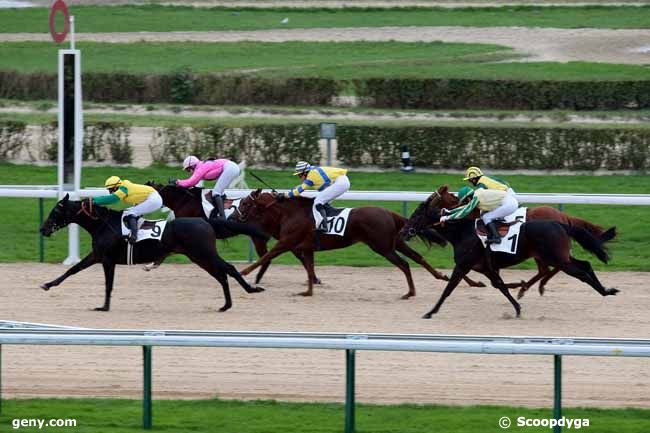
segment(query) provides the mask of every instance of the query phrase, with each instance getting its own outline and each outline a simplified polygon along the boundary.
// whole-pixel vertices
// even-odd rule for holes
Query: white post
[[[58,95],[59,99],[58,130],[59,143],[58,150],[58,172],[59,196],[63,197],[66,193],[70,193],[71,199],[79,199],[81,172],[83,140],[83,117],[80,58],[81,54],[79,50],[59,50],[59,73],[58,82],[59,86]],[[65,55],[73,55],[75,68],[74,81],[74,142],[73,157],[74,161],[73,180],[72,184],[65,184],[64,171],[64,124],[65,120],[64,99],[64,77]],[[76,263],[80,260],[79,251],[79,227],[75,224],[70,224],[68,232],[68,256],[63,263],[67,265]],[[74,35],[70,44],[74,47]],[[71,16],[71,27],[74,22]]]
[[[74,16],[70,16],[70,48],[71,50],[75,50],[75,29],[74,25],[75,21],[74,20]]]

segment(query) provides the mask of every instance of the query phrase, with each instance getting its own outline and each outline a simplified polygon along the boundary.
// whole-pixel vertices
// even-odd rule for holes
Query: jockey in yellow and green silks
[[[150,186],[133,183],[127,180],[123,180],[116,176],[111,176],[105,182],[105,186],[108,190],[110,194],[93,198],[93,204],[102,205],[110,205],[120,202],[120,201],[133,206],[123,210],[124,222],[131,232],[129,242],[133,244],[137,238],[137,222],[138,218],[145,214],[153,212],[160,209],[163,205],[162,199],[158,192]]]
[[[484,175],[479,167],[469,167],[464,178],[476,187],[475,191],[468,187],[464,187],[459,191],[458,198],[462,205],[465,201],[470,200],[469,202],[458,208],[453,209],[449,214],[441,217],[441,221],[459,219],[464,217],[477,207],[482,211],[481,218],[488,229],[488,243],[500,243],[501,241],[494,220],[506,217],[516,211],[519,206],[515,193],[508,183],[498,178]]]

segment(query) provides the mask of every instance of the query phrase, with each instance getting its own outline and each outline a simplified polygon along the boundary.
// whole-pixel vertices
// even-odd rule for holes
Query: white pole
[[[74,16],[70,16],[70,43],[70,48],[71,50],[75,50],[75,28],[74,24],[75,24]]]

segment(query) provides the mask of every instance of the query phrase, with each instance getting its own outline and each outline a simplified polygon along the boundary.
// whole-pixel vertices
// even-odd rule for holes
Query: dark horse
[[[584,229],[563,224],[555,221],[541,220],[526,222],[521,226],[516,254],[493,252],[484,248],[475,231],[473,218],[467,218],[440,224],[442,204],[440,192],[436,191],[416,209],[400,233],[405,238],[409,238],[430,226],[432,222],[436,225],[436,231],[453,245],[455,265],[452,275],[439,300],[433,308],[422,317],[428,319],[439,310],[445,299],[451,294],[462,278],[471,270],[482,273],[488,277],[493,285],[510,301],[519,317],[521,309],[519,304],[510,294],[499,274],[499,270],[512,266],[533,257],[548,265],[553,266],[593,287],[601,296],[614,295],[620,290],[604,288],[593,271],[589,262],[576,259],[570,255],[571,239],[575,240],[584,248],[595,255],[606,264],[609,258],[602,241]],[[607,231],[615,232],[614,228]]]
[[[121,235],[121,212],[116,211],[99,206],[93,206],[91,201],[70,201],[67,195],[57,203],[40,229],[41,233],[46,236],[72,223],[76,223],[89,232],[92,238],[92,250],[89,254],[59,277],[41,286],[45,291],[58,285],[68,277],[96,263],[102,263],[105,277],[105,298],[104,305],[94,309],[98,311],[109,311],[116,264],[127,264],[127,243]],[[218,311],[225,311],[232,307],[232,302],[227,277],[229,275],[237,280],[248,293],[259,292],[263,290],[251,287],[233,266],[225,261],[218,255],[215,244],[216,239],[213,228],[206,221],[196,218],[181,218],[168,222],[159,240],[148,239],[138,242],[133,249],[133,263],[147,263],[164,260],[167,256],[177,253],[183,254],[210,274],[222,285],[226,304]]]
[[[611,241],[616,235],[616,230],[610,230],[606,231],[602,227],[583,219],[571,216],[555,208],[548,206],[535,206],[527,209],[526,221],[539,220],[547,220],[556,221],[570,226],[584,229],[599,239],[603,242]],[[552,269],[546,264],[535,257],[539,272],[528,281],[522,281],[519,283],[506,283],[507,288],[520,288],[517,298],[521,299],[529,288],[539,281],[539,291],[540,295],[544,294],[546,283],[559,272],[559,268]],[[453,194],[449,192],[447,186],[442,186],[437,191],[440,196],[441,204],[440,208],[452,209],[460,205],[458,198]],[[473,213],[468,216],[471,218],[477,218],[481,215],[478,208]]]
[[[431,267],[420,254],[409,247],[398,235],[407,219],[384,208],[369,206],[352,209],[349,218],[344,236],[332,235],[320,235],[316,238],[312,214],[313,198],[297,197],[278,202],[272,193],[263,193],[258,189],[242,200],[239,209],[242,220],[259,223],[264,230],[278,240],[274,247],[259,260],[242,271],[242,275],[246,275],[259,266],[263,266],[277,256],[287,251],[299,252],[302,256],[309,276],[308,283],[308,290],[300,295],[311,296],[313,292],[314,264],[314,252],[343,248],[361,241],[403,271],[407,279],[409,290],[402,298],[406,299],[416,294],[408,262],[397,254],[398,251],[422,266],[436,278],[446,280],[445,276]],[[468,280],[471,285],[483,285],[472,281]],[[440,238],[438,242],[445,243],[444,239]],[[435,236],[429,236],[435,241]]]
[[[152,182],[147,182],[148,185],[156,189],[162,197],[164,205],[172,210],[177,217],[196,217],[207,219],[202,206],[202,199],[201,195],[203,191],[201,188],[184,188],[173,185],[163,185]],[[217,220],[209,220],[214,227],[218,239],[226,239],[241,233],[250,236],[259,258],[268,252],[267,244],[268,242],[268,237],[260,235],[259,231],[255,231],[253,227],[249,227],[247,233],[244,230],[245,225],[237,221],[236,222],[238,210],[224,222]],[[263,276],[270,265],[270,261],[260,269],[255,279],[255,284],[259,284]],[[297,251],[292,251],[295,256],[305,265],[302,257]],[[321,281],[314,275],[314,283],[319,285]]]

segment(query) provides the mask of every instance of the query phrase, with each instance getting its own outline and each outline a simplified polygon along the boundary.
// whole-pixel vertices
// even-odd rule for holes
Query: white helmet
[[[193,155],[189,155],[191,156],[186,157],[183,162],[183,169],[186,170],[189,168],[193,168],[199,163],[199,159]]]

